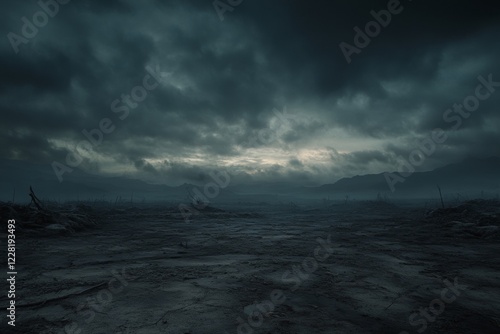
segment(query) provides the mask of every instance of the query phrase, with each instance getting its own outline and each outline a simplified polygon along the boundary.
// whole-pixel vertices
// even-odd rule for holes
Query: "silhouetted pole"
[[[439,185],[437,185],[437,186],[440,196],[441,203],[442,205],[443,210],[445,207],[442,195],[441,189]]]
[[[35,204],[35,205],[38,209],[43,211],[42,203],[41,202],[34,193],[34,192],[31,186],[30,187],[30,191],[29,196],[30,196],[32,201],[31,202]]]

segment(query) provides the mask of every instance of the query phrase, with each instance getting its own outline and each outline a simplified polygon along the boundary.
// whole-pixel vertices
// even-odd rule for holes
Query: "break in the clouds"
[[[352,54],[350,64],[339,45],[344,42],[356,47],[356,28],[364,32],[366,23],[374,20],[372,12],[388,9],[388,1],[243,1],[236,7],[218,12],[212,1],[67,1],[43,0],[3,3],[0,27],[4,36],[0,50],[1,92],[0,157],[52,164],[54,160],[64,166],[102,174],[128,174],[156,182],[177,183],[203,181],[212,169],[225,169],[241,180],[288,180],[307,184],[331,182],[345,176],[397,169],[401,158],[406,158],[436,127],[448,131],[448,139],[418,168],[429,169],[471,156],[498,156],[500,139],[499,92],[493,92],[454,130],[455,122],[442,118],[446,111],[476,92],[479,75],[500,82],[499,59],[500,14],[496,1],[456,1],[452,3],[429,1],[400,1],[401,11],[365,46]],[[44,8],[48,15],[36,14]]]

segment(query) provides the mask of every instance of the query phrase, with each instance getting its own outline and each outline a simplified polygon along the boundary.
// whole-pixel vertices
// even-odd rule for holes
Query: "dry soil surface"
[[[493,223],[480,225],[443,216],[433,219],[426,218],[424,210],[369,203],[354,205],[334,205],[318,209],[311,206],[291,209],[287,206],[272,205],[227,207],[225,211],[208,210],[186,222],[175,207],[92,208],[97,225],[82,231],[70,234],[55,230],[49,235],[26,230],[18,231],[17,236],[16,327],[7,326],[4,314],[0,333],[130,333],[214,334],[222,333],[500,333],[500,239]],[[0,302],[5,313],[6,293]]]

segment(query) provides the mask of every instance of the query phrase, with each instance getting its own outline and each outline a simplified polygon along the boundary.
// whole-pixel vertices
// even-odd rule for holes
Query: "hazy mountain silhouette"
[[[431,171],[423,172],[416,172],[404,179],[404,182],[399,182],[394,185],[395,191],[392,192],[385,177],[384,173],[364,175],[341,179],[333,184],[326,184],[318,188],[319,192],[328,193],[362,193],[366,192],[377,193],[390,193],[394,195],[421,197],[430,194],[435,194],[437,184],[446,192],[479,192],[483,190],[493,192],[499,191],[500,183],[500,158],[496,157],[484,159],[468,159],[458,163],[448,165]]]
[[[15,187],[17,200],[23,202],[29,199],[26,195],[31,184],[40,198],[55,200],[74,200],[103,199],[114,201],[118,195],[124,200],[129,201],[134,198],[138,201],[145,197],[149,199],[162,199],[169,195],[178,197],[186,192],[180,187],[171,187],[164,185],[149,184],[140,180],[118,177],[108,177],[90,174],[76,169],[72,172],[64,174],[63,182],[59,182],[50,164],[33,164],[22,161],[8,160],[0,160],[0,200],[12,200],[12,195]]]
[[[276,183],[261,183],[230,185],[223,192],[232,196],[243,195],[275,194],[292,195],[342,197],[346,195],[353,195],[372,198],[379,193],[388,194],[393,197],[436,197],[436,185],[440,185],[444,193],[457,193],[484,192],[498,193],[500,188],[500,158],[494,157],[486,159],[469,159],[459,163],[449,165],[426,172],[416,172],[402,182],[395,185],[395,192],[391,192],[383,173],[362,175],[341,179],[334,183],[315,187],[302,187],[284,182]],[[41,199],[70,200],[105,199],[113,202],[118,196],[124,201],[130,201],[132,197],[135,201],[175,199],[181,201],[186,199],[187,189],[194,187],[189,183],[177,187],[150,184],[143,181],[121,177],[108,177],[90,174],[76,169],[71,173],[64,175],[64,182],[59,182],[49,164],[35,164],[12,160],[0,160],[0,200],[8,201],[12,199],[14,188],[16,192],[16,201],[28,201],[27,192],[31,184]]]

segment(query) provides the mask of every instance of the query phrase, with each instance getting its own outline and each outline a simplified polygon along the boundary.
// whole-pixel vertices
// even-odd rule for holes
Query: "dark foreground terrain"
[[[500,333],[500,209],[497,201],[476,200],[453,208],[432,210],[378,202],[355,202],[312,206],[291,206],[283,204],[227,205],[224,210],[206,209],[186,223],[176,207],[145,206],[128,207],[68,205],[43,214],[36,210],[1,204],[2,225],[9,219],[16,219],[16,270],[16,327],[7,326],[4,313],[8,302],[5,292],[0,299],[3,311],[0,333],[173,333],[177,334],[254,333]],[[1,237],[3,245],[7,238],[3,227]],[[2,247],[2,258],[7,259],[6,247]]]

